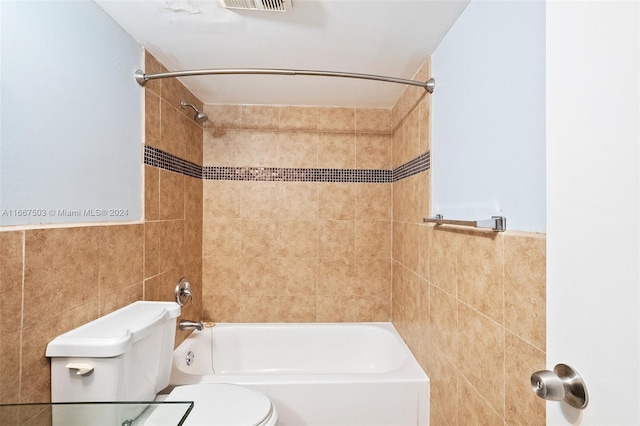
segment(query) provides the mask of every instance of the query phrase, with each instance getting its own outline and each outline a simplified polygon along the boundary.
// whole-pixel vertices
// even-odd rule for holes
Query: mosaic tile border
[[[212,180],[268,181],[292,181],[315,182],[343,182],[366,183],[386,183],[391,182],[392,175],[392,171],[388,170],[331,169],[299,168],[280,168],[258,167],[203,167],[203,179]]]
[[[392,171],[392,181],[396,182],[405,178],[407,178],[416,174],[430,169],[430,151],[428,151],[400,166]]]
[[[144,164],[196,178],[202,178],[202,167],[196,164],[180,158],[172,154],[167,153],[151,146],[145,145],[144,148]]]
[[[364,183],[392,183],[430,169],[430,152],[424,153],[393,170],[343,169],[293,168],[261,167],[240,167],[200,166],[153,147],[144,145],[144,164],[196,178],[208,180],[257,181],[291,181],[314,182],[341,182]]]

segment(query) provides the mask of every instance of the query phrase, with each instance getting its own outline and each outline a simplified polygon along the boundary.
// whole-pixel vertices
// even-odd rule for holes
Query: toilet
[[[45,355],[51,359],[51,395],[54,402],[154,401],[158,393],[168,387],[174,346],[176,318],[180,315],[180,306],[173,302],[158,302],[138,301],[59,336],[49,343]],[[231,384],[195,384],[175,387],[168,395],[161,395],[159,399],[166,401],[193,401],[193,406],[183,425],[240,426],[272,426],[277,424],[277,410],[266,395],[253,389]],[[95,415],[82,410],[65,411],[58,407],[53,413],[54,424],[81,424],[87,420],[78,417],[90,415],[91,424],[129,424],[135,419],[137,424],[153,425],[163,424],[161,410],[154,411],[145,405],[126,404],[115,409],[113,405]]]

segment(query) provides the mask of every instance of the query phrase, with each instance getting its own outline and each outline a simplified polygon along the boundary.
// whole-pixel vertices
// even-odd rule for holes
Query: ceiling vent
[[[291,8],[291,0],[219,0],[219,2],[224,8],[240,10],[258,10],[282,12],[286,12],[288,8]]]

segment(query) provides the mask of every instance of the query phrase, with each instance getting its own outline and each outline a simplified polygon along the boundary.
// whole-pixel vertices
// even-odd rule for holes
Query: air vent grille
[[[288,2],[285,0],[219,0],[223,7],[230,9],[255,10],[275,11],[282,12],[286,12],[287,8],[286,3]]]

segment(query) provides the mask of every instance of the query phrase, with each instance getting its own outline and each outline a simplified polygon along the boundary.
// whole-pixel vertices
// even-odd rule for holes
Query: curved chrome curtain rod
[[[427,92],[432,93],[435,87],[435,80],[431,78],[424,82],[420,81],[389,77],[376,75],[355,73],[309,70],[274,69],[247,68],[245,69],[210,69],[190,70],[150,74],[146,74],[141,70],[135,71],[135,79],[141,86],[145,85],[147,81],[151,80],[176,77],[183,77],[207,75],[246,74],[277,75],[295,75],[318,76],[336,77],[360,79],[381,81],[416,86],[424,88]]]

